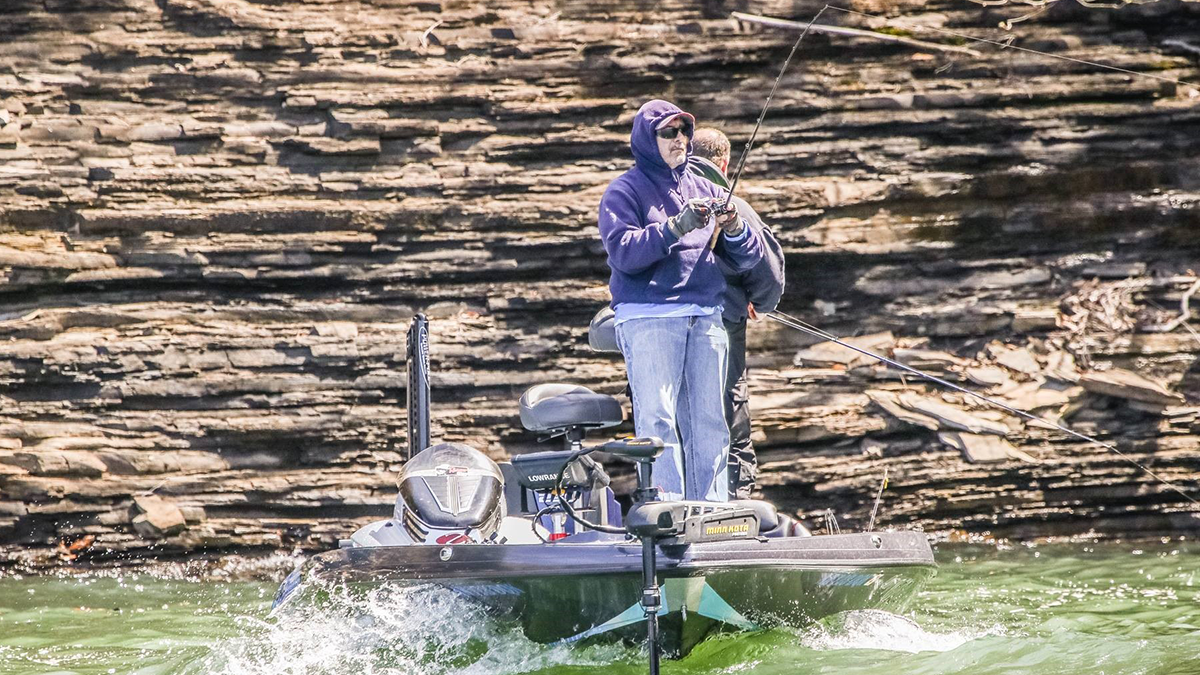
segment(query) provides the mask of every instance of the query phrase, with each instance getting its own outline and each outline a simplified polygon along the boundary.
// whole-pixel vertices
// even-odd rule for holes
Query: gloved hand
[[[701,198],[692,198],[678,215],[669,218],[666,224],[668,228],[677,238],[681,238],[686,234],[694,230],[702,228],[706,225],[711,213],[711,207],[708,200]]]
[[[716,203],[713,205],[714,215],[718,226],[728,235],[733,236],[741,236],[744,225],[732,201],[723,208],[723,203]]]

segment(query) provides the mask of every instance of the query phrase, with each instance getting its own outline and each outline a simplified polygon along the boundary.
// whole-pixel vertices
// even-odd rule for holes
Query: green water
[[[528,643],[516,627],[491,620],[445,591],[383,589],[353,603],[335,591],[326,602],[268,618],[275,582],[190,580],[196,574],[175,570],[153,574],[96,574],[86,577],[0,577],[0,675],[41,673],[340,674],[344,675],[474,673],[632,674],[646,672],[638,650],[624,646],[550,647]],[[1115,674],[1200,675],[1200,546],[1188,541],[1149,545],[1060,544],[999,550],[993,547],[943,545],[938,548],[939,572],[903,615],[874,612],[851,613],[804,629],[724,636],[706,642],[684,660],[665,664],[663,673],[928,675],[967,674],[1111,675]]]

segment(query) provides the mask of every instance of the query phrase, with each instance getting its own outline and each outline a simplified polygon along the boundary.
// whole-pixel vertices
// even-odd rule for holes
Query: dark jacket
[[[740,215],[758,236],[763,249],[763,257],[748,270],[739,271],[721,262],[720,267],[728,284],[722,300],[724,320],[733,323],[744,321],[747,317],[747,305],[752,302],[757,312],[764,313],[775,310],[784,291],[785,281],[785,263],[782,247],[760,217],[746,201],[735,195],[732,200]],[[702,157],[689,157],[688,168],[692,173],[711,181],[722,188],[728,188],[724,173],[714,164]]]
[[[709,247],[715,225],[713,221],[678,240],[666,225],[666,221],[680,212],[690,198],[717,198],[722,191],[712,183],[688,172],[685,164],[673,170],[660,157],[655,131],[674,117],[687,114],[672,103],[653,99],[641,107],[635,118],[630,144],[636,164],[609,185],[600,203],[599,228],[611,271],[610,286],[613,307],[625,302],[633,303],[719,305],[725,289],[725,278],[720,266],[719,259],[730,269],[743,270],[752,268],[762,257],[762,248],[754,232],[734,244],[719,236],[716,247]]]

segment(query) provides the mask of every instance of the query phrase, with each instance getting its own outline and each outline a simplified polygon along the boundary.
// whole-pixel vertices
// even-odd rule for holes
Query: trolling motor
[[[759,536],[759,518],[753,509],[729,503],[696,501],[659,501],[660,491],[652,482],[652,465],[665,449],[662,440],[656,437],[619,439],[571,453],[556,453],[563,457],[555,484],[561,507],[575,521],[591,529],[636,537],[641,542],[643,587],[641,603],[647,623],[647,641],[650,663],[650,675],[658,675],[661,656],[658,615],[662,607],[662,593],[657,581],[657,547],[662,546],[686,546],[698,542],[752,538]],[[565,495],[573,481],[572,476],[588,467],[586,463],[580,466],[576,460],[587,460],[586,455],[598,450],[636,462],[637,487],[633,493],[634,502],[627,515],[624,528],[616,528],[585,521],[577,516]]]

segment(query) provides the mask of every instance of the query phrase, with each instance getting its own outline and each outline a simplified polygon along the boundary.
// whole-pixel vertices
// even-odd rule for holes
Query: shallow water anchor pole
[[[408,459],[430,446],[430,390],[429,367],[428,324],[425,315],[418,313],[413,318],[407,336],[406,365],[407,371],[407,413]]]

